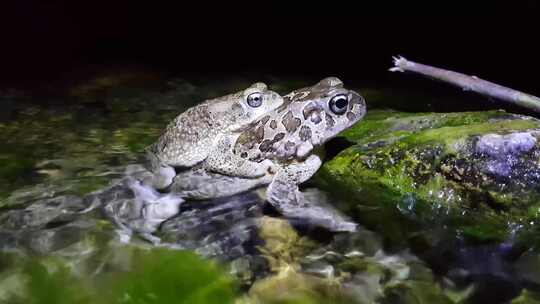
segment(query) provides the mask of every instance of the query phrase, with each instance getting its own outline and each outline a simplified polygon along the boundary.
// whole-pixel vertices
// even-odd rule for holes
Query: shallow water
[[[99,207],[111,202],[128,201],[143,195],[157,199],[155,193],[131,191],[120,182],[134,165],[140,163],[142,149],[155,140],[168,121],[193,104],[206,98],[223,95],[247,86],[246,80],[216,81],[194,84],[177,78],[150,88],[134,88],[128,85],[114,85],[104,88],[91,83],[72,88],[70,93],[60,96],[36,97],[23,92],[4,92],[0,97],[0,102],[6,106],[0,117],[0,196],[0,247],[4,252],[27,257],[61,257],[88,273],[103,272],[101,260],[106,260],[111,250],[128,239]],[[226,265],[244,291],[257,282],[261,283],[254,289],[262,295],[268,279],[275,273],[282,274],[285,265],[294,265],[295,270],[326,280],[335,279],[344,288],[346,296],[367,303],[375,300],[386,303],[488,303],[501,303],[520,296],[528,302],[540,288],[540,256],[533,251],[513,247],[511,242],[504,244],[465,244],[451,228],[407,217],[407,209],[374,208],[367,205],[357,233],[333,235],[300,222],[293,222],[294,230],[284,221],[273,221],[278,215],[262,203],[262,199],[253,192],[229,198],[196,204],[180,204],[181,214],[161,225],[159,234],[166,247],[194,250],[205,257],[217,258]],[[369,107],[394,105],[398,107],[401,102],[388,100],[400,92],[368,88],[358,90],[366,95]],[[339,208],[346,200],[355,200],[353,195],[335,198],[312,188],[317,185],[308,183],[312,199],[322,200]],[[281,93],[312,82],[299,80],[275,80],[269,85]],[[422,109],[422,94],[408,93],[407,101],[420,97],[410,106],[411,110]],[[145,248],[153,246],[144,239],[136,236],[130,242]],[[316,283],[309,281],[314,291],[331,285],[326,281]],[[0,290],[6,286],[3,274],[0,278]],[[430,289],[432,294],[421,293],[422,289]]]

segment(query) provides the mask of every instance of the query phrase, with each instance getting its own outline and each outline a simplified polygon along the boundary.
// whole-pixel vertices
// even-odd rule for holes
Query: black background
[[[535,94],[540,95],[537,75],[540,71],[540,49],[538,45],[540,22],[538,1],[432,1],[428,4],[409,1],[360,4],[333,1],[311,2],[255,2],[243,3],[181,2],[169,3],[153,1],[36,1],[14,2],[2,10],[2,31],[0,85],[29,87],[73,77],[79,71],[87,68],[123,64],[134,64],[188,77],[222,77],[239,74],[255,79],[261,75],[286,75],[316,78],[333,75],[362,84],[375,83],[393,86],[407,85],[401,77],[386,71],[391,66],[391,56],[401,54],[409,59],[471,74]]]

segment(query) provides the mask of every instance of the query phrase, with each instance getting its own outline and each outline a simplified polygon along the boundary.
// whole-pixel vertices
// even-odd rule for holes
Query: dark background
[[[3,10],[2,27],[0,86],[30,87],[76,78],[79,71],[119,64],[143,66],[186,77],[224,77],[241,74],[254,79],[267,74],[317,78],[333,75],[364,85],[374,83],[392,86],[408,86],[405,77],[387,72],[393,55],[401,54],[409,59],[471,74],[540,96],[537,74],[540,70],[539,23],[539,4],[535,1],[469,1],[430,1],[431,4],[378,2],[360,5],[351,2],[276,2],[224,3],[220,4],[196,2],[168,4],[155,1],[23,1],[10,4]]]

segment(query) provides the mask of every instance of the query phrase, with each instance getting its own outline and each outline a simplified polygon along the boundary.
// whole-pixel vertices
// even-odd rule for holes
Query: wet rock
[[[477,153],[485,154],[495,158],[517,157],[531,150],[536,145],[537,139],[528,132],[518,132],[505,135],[489,134],[480,137],[475,147]]]
[[[261,249],[264,256],[271,262],[270,274],[264,278],[255,282],[241,303],[280,303],[291,301],[314,303],[393,303],[399,299],[419,298],[426,303],[451,303],[449,293],[457,291],[454,287],[442,288],[426,264],[407,251],[391,254],[386,253],[381,247],[382,243],[376,234],[361,228],[356,233],[336,235],[329,243],[315,243],[298,234],[286,221],[268,218],[260,230],[265,242]],[[264,233],[267,229],[281,233]],[[400,297],[396,296],[399,290]]]
[[[21,237],[24,246],[30,249],[32,253],[43,254],[49,254],[55,251],[69,246],[79,241],[86,230],[72,226],[64,226],[59,228],[30,231],[24,233]]]
[[[119,231],[126,242],[131,238],[131,234],[135,232],[145,239],[156,244],[160,242],[160,239],[152,235],[164,221],[178,214],[180,205],[185,201],[183,199],[173,194],[162,194],[150,187],[141,185],[140,181],[128,176],[107,189],[94,194],[101,203],[101,208],[106,216],[119,227]]]
[[[262,202],[259,196],[254,193],[246,193],[235,196],[208,201],[186,203],[178,216],[168,220],[161,225],[159,233],[165,243],[176,244],[184,248],[195,250],[204,255],[230,261],[241,257],[252,252],[258,241],[257,232],[257,218],[262,216]]]
[[[101,203],[93,194],[83,198],[71,195],[63,195],[47,199],[39,199],[27,204],[26,208],[8,210],[0,215],[0,248],[5,251],[17,251],[42,255],[51,254],[85,241],[87,237],[97,234],[107,235],[108,239],[112,238],[114,233],[110,224],[102,222],[103,218],[96,207]]]
[[[38,229],[48,225],[50,227],[55,225],[55,223],[67,222],[72,221],[76,214],[86,208],[82,199],[75,196],[62,196],[50,199],[37,201],[23,209],[19,209],[11,210],[0,215],[0,224],[3,229],[12,230],[16,230],[30,228]]]
[[[508,114],[503,111],[413,114],[388,111],[372,111],[364,120],[342,135],[355,144],[324,164],[318,175],[319,184],[332,191],[338,183],[341,195],[348,203],[349,212],[363,223],[371,227],[380,227],[396,239],[406,239],[423,225],[435,225],[435,230],[446,230],[472,241],[490,241],[518,240],[529,232],[534,231],[539,220],[540,178],[540,148],[538,144],[540,121],[530,117]],[[394,229],[388,222],[400,222],[401,229]],[[375,214],[388,217],[391,213],[391,218],[376,218]],[[372,212],[373,208],[378,208],[379,212]]]

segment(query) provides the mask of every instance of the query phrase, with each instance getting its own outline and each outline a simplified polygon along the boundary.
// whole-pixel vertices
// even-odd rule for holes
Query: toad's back
[[[264,83],[256,83],[245,90],[207,101],[189,109],[178,116],[170,123],[156,142],[147,148],[147,155],[151,164],[150,168],[157,168],[164,165],[175,167],[190,167],[204,160],[220,135],[241,128],[259,118],[265,113],[282,104],[282,98],[276,93],[267,89]]]
[[[211,145],[216,137],[231,126],[234,126],[238,119],[243,113],[242,107],[237,103],[232,103],[227,111],[221,112],[211,105],[214,103],[219,103],[221,99],[211,100],[192,108],[181,114],[169,124],[164,132],[157,141],[148,148],[149,151],[158,157],[160,161],[172,166],[185,167],[189,167],[203,160],[205,156],[201,152]]]

